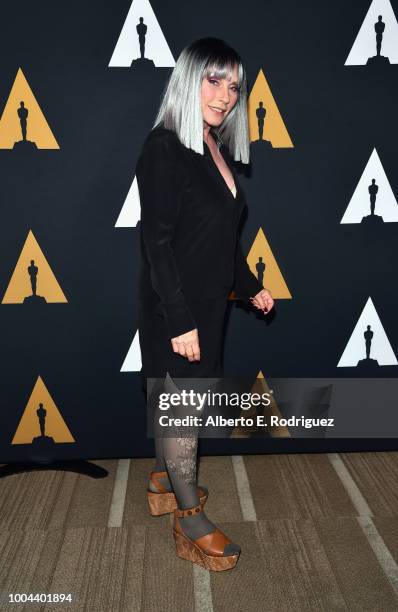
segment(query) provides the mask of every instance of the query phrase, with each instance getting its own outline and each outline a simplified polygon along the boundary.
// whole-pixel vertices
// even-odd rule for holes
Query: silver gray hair
[[[183,49],[169,78],[164,90],[159,110],[152,129],[160,125],[175,132],[182,144],[203,155],[204,151],[203,142],[203,119],[201,105],[201,87],[203,79],[212,76],[219,79],[230,78],[235,64],[238,69],[238,98],[233,108],[218,128],[212,126],[210,130],[220,148],[222,143],[227,147],[233,159],[248,164],[250,155],[250,147],[247,110],[247,83],[246,72],[241,59],[237,52],[220,39],[208,37],[197,40]]]

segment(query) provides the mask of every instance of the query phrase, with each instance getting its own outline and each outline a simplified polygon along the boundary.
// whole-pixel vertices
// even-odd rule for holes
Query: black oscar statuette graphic
[[[253,142],[259,143],[263,146],[266,146],[272,148],[272,144],[270,141],[263,138],[265,118],[266,118],[267,111],[263,104],[263,101],[259,100],[259,105],[256,109],[256,113],[258,129],[258,140]]]
[[[36,411],[37,416],[39,421],[40,432],[39,436],[33,438],[32,443],[36,448],[44,449],[51,449],[55,443],[53,437],[45,435],[45,423],[47,412],[42,403],[40,401],[39,407]]]
[[[264,274],[266,266],[264,262],[263,261],[263,257],[259,256],[258,262],[256,264],[257,278],[259,282],[263,287],[264,285]]]
[[[144,22],[144,18],[140,16],[139,21],[136,27],[137,32],[139,41],[140,53],[140,58],[136,59],[132,61],[131,66],[137,69],[148,68],[155,68],[153,60],[145,57],[145,51],[146,37],[148,26]]]
[[[374,359],[370,358],[370,354],[372,341],[374,333],[371,329],[371,325],[367,325],[367,328],[363,335],[364,335],[366,352],[366,358],[358,361],[357,366],[363,369],[371,369],[375,366],[379,366],[378,361]]]
[[[374,24],[374,28],[376,36],[376,55],[368,59],[367,65],[377,66],[386,65],[390,64],[389,58],[381,55],[381,50],[383,39],[384,32],[386,25],[382,19],[382,15],[378,15],[378,21]]]
[[[35,265],[35,262],[32,258],[30,265],[27,269],[28,273],[30,277],[30,281],[32,289],[32,295],[25,297],[23,301],[24,304],[41,304],[46,303],[44,296],[37,295],[36,291],[37,283],[38,270],[38,266]]]
[[[376,183],[376,181],[373,177],[371,184],[368,188],[370,199],[370,214],[363,217],[361,223],[366,223],[366,225],[378,225],[384,222],[383,217],[379,215],[375,214],[375,208],[377,195],[380,187]]]
[[[14,143],[13,149],[22,150],[26,150],[37,149],[36,143],[27,139],[27,135],[28,117],[29,111],[25,106],[24,101],[20,101],[20,107],[17,108],[17,113],[19,118],[21,129],[22,136],[22,140],[18,141]]]

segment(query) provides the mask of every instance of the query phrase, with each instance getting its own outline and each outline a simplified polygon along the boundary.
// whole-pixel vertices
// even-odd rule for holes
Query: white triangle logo
[[[141,215],[140,200],[139,196],[138,183],[135,177],[127,195],[126,199],[120,212],[119,216],[115,225],[115,227],[136,227]]]
[[[359,223],[367,221],[377,220],[387,222],[398,222],[398,205],[395,197],[376,150],[374,149],[368,161],[341,221],[342,224]],[[373,209],[373,220],[371,217]]]
[[[139,340],[139,330],[137,329],[136,333],[120,371],[123,372],[136,372],[141,371],[142,367],[141,350]]]
[[[371,298],[369,297],[342,355],[337,367],[358,367],[362,370],[372,370],[378,366],[398,365],[398,362],[392,348],[373,303]]]
[[[384,63],[394,64],[398,63],[398,23],[389,0],[373,0],[363,22],[350,52],[346,60],[345,65],[361,65],[382,63],[384,58],[388,58]]]
[[[123,26],[115,48],[109,63],[109,67],[129,67],[133,64],[135,66],[175,67],[175,61],[151,6],[148,0],[133,0]]]

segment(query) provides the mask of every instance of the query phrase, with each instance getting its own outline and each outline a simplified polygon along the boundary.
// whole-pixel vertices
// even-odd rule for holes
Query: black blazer
[[[197,327],[195,320],[189,307],[189,302],[210,298],[227,297],[233,289],[238,299],[247,300],[264,288],[250,269],[242,252],[238,233],[241,215],[247,206],[227,147],[222,144],[221,151],[234,176],[237,195],[235,199],[214,161],[208,146],[204,141],[204,156],[182,145],[175,132],[162,127],[157,127],[149,132],[136,165],[136,172],[141,208],[140,232],[141,236],[141,268],[138,298],[148,306],[154,306],[157,312],[165,317],[170,339]]]

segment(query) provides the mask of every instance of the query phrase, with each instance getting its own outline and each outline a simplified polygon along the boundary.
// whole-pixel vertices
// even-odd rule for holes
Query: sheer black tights
[[[154,427],[155,443],[159,457],[156,461],[160,461],[162,455],[165,466],[180,509],[187,509],[200,504],[197,488],[197,466],[198,426],[182,426],[162,427],[159,423],[159,416],[166,414],[169,418],[183,418],[187,416],[203,416],[204,404],[199,410],[197,403],[182,405],[170,406],[167,411],[160,410],[158,403],[154,413]],[[196,539],[215,530],[216,526],[208,518],[204,512],[194,515],[179,519],[180,524],[187,536],[192,539]],[[179,393],[181,390],[167,374],[164,384],[164,390],[169,393]],[[224,554],[235,554],[241,549],[235,544],[230,544],[225,547]]]

